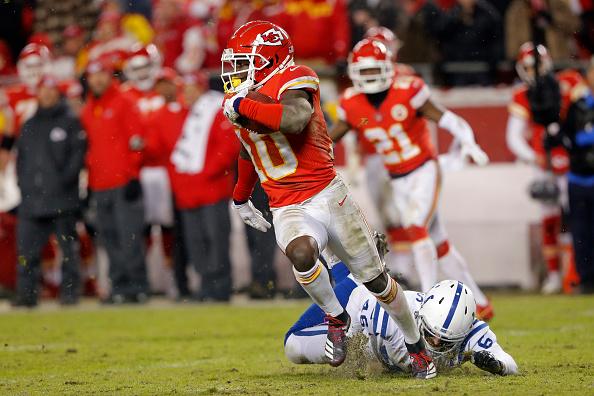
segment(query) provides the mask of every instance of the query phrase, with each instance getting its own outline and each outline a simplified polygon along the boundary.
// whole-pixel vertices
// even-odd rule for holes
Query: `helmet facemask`
[[[424,340],[426,348],[432,357],[437,358],[453,358],[459,353],[459,349],[467,334],[463,333],[451,336],[447,336],[443,334],[439,334],[439,332],[429,326],[423,316],[418,316],[417,321],[421,336]],[[440,340],[436,345],[435,341],[436,339]]]
[[[534,47],[531,43],[525,43],[520,49],[520,54],[516,63],[515,66],[518,75],[522,81],[530,85],[534,84],[536,80],[536,74],[535,65],[536,63]],[[543,45],[537,45],[539,61],[538,75],[542,76],[544,75],[553,69],[552,59]]]
[[[221,79],[223,80],[225,93],[235,93],[245,89],[252,89],[260,87],[273,76],[277,72],[289,66],[295,65],[292,57],[287,57],[276,69],[271,72],[261,81],[257,81],[257,73],[274,65],[263,56],[255,52],[257,47],[253,46],[252,53],[233,53],[233,49],[229,48],[224,50],[221,58],[222,64],[222,68]]]
[[[348,64],[348,74],[353,83],[354,87],[361,92],[368,94],[378,93],[387,90],[391,85],[395,73],[392,62],[388,60],[366,59],[361,57],[357,62]],[[375,74],[368,71],[372,71],[376,70]]]
[[[17,69],[18,75],[21,81],[28,86],[32,87],[36,87],[45,73],[49,71],[48,65],[46,65],[41,57],[37,55],[31,55],[17,62]]]

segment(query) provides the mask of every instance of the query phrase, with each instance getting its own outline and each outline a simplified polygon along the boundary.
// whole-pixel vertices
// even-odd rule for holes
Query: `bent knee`
[[[390,276],[386,272],[382,272],[381,274],[374,279],[368,282],[364,283],[365,287],[371,292],[377,294],[381,293],[387,288]]]
[[[317,243],[313,237],[307,236],[301,236],[290,242],[285,251],[287,256],[294,266],[297,271],[302,272],[310,270],[316,262],[319,255],[319,251]]]

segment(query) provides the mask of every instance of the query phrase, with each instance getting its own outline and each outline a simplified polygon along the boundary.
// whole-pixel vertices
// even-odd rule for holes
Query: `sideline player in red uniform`
[[[564,147],[554,147],[550,153],[550,170],[547,163],[545,151],[542,142],[545,127],[535,122],[531,109],[527,93],[530,85],[535,78],[535,70],[534,45],[530,41],[521,46],[516,65],[517,72],[523,83],[514,88],[512,95],[512,100],[508,107],[509,114],[506,131],[506,139],[508,148],[518,159],[526,163],[535,165],[535,183],[542,183],[548,181],[557,186],[560,192],[559,199],[539,200],[542,216],[542,251],[547,267],[547,276],[541,290],[545,294],[561,293],[563,283],[560,263],[564,252],[569,252],[570,258],[572,254],[571,238],[568,232],[562,232],[562,210],[568,211],[568,202],[566,172],[569,168],[569,157]],[[556,78],[559,83],[561,94],[561,120],[563,120],[566,112],[572,101],[571,91],[582,79],[581,75],[575,70],[564,70],[556,73]],[[539,45],[540,69],[541,74],[552,72],[552,60],[545,46]]]
[[[436,210],[437,200],[441,178],[441,172],[428,128],[426,118],[436,121],[439,126],[448,130],[461,144],[462,157],[469,156],[480,165],[485,165],[489,159],[475,142],[472,130],[465,121],[451,112],[435,105],[430,99],[430,90],[420,77],[395,74],[392,57],[387,47],[378,41],[365,39],[356,45],[349,59],[349,75],[355,86],[346,90],[340,101],[339,120],[329,133],[333,141],[337,141],[350,130],[355,130],[361,140],[373,145],[376,151],[381,154],[384,166],[390,174],[391,202],[395,207],[398,218],[393,221],[402,225],[411,241],[413,256],[420,277],[422,289],[427,291],[437,280],[438,263],[449,276],[462,281],[472,289],[487,317],[493,314],[489,302],[473,280],[461,255],[449,245],[447,233]]]
[[[224,106],[226,116],[237,127],[236,132],[243,145],[239,160],[239,178],[233,195],[234,207],[246,223],[265,232],[270,226],[248,200],[259,174],[263,188],[269,196],[278,245],[292,262],[295,276],[302,286],[326,314],[329,327],[325,353],[331,366],[341,365],[346,356],[346,332],[350,323],[350,317],[335,295],[327,271],[318,259],[322,252],[338,256],[349,268],[354,277],[368,288],[403,331],[407,348],[413,360],[413,377],[421,380],[436,376],[435,365],[426,352],[424,343],[410,313],[402,289],[385,271],[372,236],[361,211],[334,168],[330,141],[320,106],[319,80],[314,71],[307,67],[293,64],[294,48],[288,35],[283,29],[269,22],[253,21],[241,26],[230,40],[222,55],[223,69],[222,78],[228,93]],[[250,132],[242,128],[238,121],[240,115],[264,125],[277,132],[266,134]],[[249,88],[272,97],[276,103],[265,104],[246,98]],[[225,69],[230,64],[231,70]]]
[[[18,139],[22,125],[36,113],[38,107],[37,92],[37,87],[43,75],[51,71],[52,65],[52,56],[50,50],[44,45],[36,43],[30,43],[24,47],[20,54],[17,63],[17,71],[20,82],[7,88],[4,92],[0,92],[0,113],[4,113],[5,121],[4,126],[0,128],[0,132],[4,137],[11,136]],[[42,295],[55,297],[59,290],[60,269],[55,259],[56,253],[55,244],[51,243],[53,235],[43,251],[42,260],[44,289]],[[20,203],[20,192],[16,184],[16,171],[12,164],[7,170],[10,174],[2,180],[3,187],[7,192],[18,190],[18,195],[7,193],[3,194],[0,200],[3,211],[7,212]],[[2,251],[2,256],[12,258],[13,264],[16,252],[8,251]],[[5,235],[13,235],[17,230],[9,227],[2,230]],[[10,152],[6,151],[1,160],[5,163],[14,160],[14,158],[9,160]],[[0,216],[7,219],[14,215],[3,212]],[[7,225],[14,223],[10,221],[2,221]],[[14,183],[9,186],[4,183]]]
[[[167,161],[148,157],[144,157],[140,174],[140,178],[145,200],[145,235],[149,250],[155,243],[152,237],[152,225],[160,226],[166,266],[172,266],[173,248],[173,205],[171,199],[171,189],[167,173]],[[137,106],[140,112],[146,125],[156,112],[165,106],[165,99],[155,89],[156,78],[162,62],[160,53],[154,44],[144,45],[139,42],[134,44],[124,65],[123,72],[128,80],[120,86],[120,92]]]

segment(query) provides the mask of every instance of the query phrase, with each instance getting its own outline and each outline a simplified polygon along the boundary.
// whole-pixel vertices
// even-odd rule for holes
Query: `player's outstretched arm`
[[[337,122],[332,125],[328,132],[329,136],[333,142],[335,142],[340,141],[345,134],[351,129],[351,126],[346,122],[342,120],[338,120]]]
[[[450,111],[435,104],[429,99],[419,108],[419,112],[437,123],[439,127],[447,130],[456,138],[460,141],[462,146],[461,151],[462,157],[470,157],[478,165],[483,166],[489,163],[489,159],[487,155],[478,145],[475,141],[474,134],[469,124],[462,118]]]
[[[304,90],[289,90],[284,94],[280,104],[283,105],[279,131],[285,133],[298,134],[305,128],[311,119],[313,107],[311,103],[309,94]]]

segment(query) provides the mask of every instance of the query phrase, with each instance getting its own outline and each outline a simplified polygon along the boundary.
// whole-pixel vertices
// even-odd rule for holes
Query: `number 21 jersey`
[[[431,92],[420,77],[412,76],[397,76],[394,81],[379,108],[375,108],[370,102],[365,94],[351,88],[347,89],[341,97],[338,112],[339,119],[348,123],[364,143],[372,144],[377,152],[382,155],[383,162],[390,174],[399,175],[409,173],[430,159],[435,158],[435,152],[426,118],[418,114],[417,110],[430,99]]]

